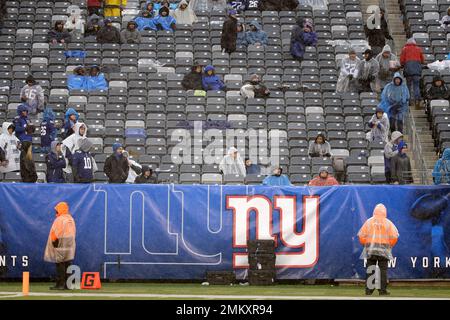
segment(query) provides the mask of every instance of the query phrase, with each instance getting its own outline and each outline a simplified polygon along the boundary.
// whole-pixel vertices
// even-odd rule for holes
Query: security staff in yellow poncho
[[[122,11],[125,7],[127,4],[127,0],[105,0],[104,3],[104,16],[105,18],[110,17],[120,17],[122,13]]]

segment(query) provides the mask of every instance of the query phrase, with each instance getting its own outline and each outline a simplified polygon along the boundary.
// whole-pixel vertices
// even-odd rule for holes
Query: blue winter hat
[[[76,121],[77,119],[78,121],[79,115],[75,110],[76,109],[70,108],[66,111],[65,116],[65,120],[68,121],[68,120],[71,115],[75,115],[76,117]]]
[[[28,114],[29,110],[29,109],[27,105],[25,104],[20,104],[17,109],[17,113],[20,117],[23,111],[26,111]]]
[[[207,72],[211,70],[211,71],[215,71],[215,70],[214,66],[210,65],[208,65],[204,67],[204,71]]]
[[[115,152],[120,148],[122,147],[122,144],[118,143],[114,143],[112,146],[114,152]]]

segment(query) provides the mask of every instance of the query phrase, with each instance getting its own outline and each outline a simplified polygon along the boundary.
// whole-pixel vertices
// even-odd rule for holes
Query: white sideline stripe
[[[372,297],[330,296],[281,296],[259,295],[196,295],[158,294],[149,294],[113,293],[58,293],[36,292],[30,292],[29,296],[67,297],[90,297],[121,298],[125,297],[134,298],[183,298],[190,299],[188,298],[211,299],[246,299],[263,300],[267,299],[276,300],[450,300],[450,298],[439,298],[407,297],[380,297],[376,296]],[[11,295],[8,297],[2,297],[5,298],[18,297],[23,295],[19,292],[0,292],[0,295]]]

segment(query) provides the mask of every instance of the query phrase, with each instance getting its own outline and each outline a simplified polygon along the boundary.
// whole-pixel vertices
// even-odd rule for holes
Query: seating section
[[[9,1],[0,40],[0,122],[13,119],[20,100],[20,91],[28,74],[32,73],[45,91],[48,103],[56,112],[57,122],[62,123],[65,111],[69,106],[80,112],[80,119],[89,126],[88,135],[94,143],[96,161],[101,171],[107,155],[111,153],[113,143],[121,142],[140,163],[159,169],[158,179],[163,183],[223,183],[227,184],[260,183],[265,176],[223,177],[218,173],[218,165],[197,163],[194,156],[192,164],[174,164],[171,154],[178,142],[171,139],[172,135],[180,131],[180,125],[197,121],[225,121],[238,132],[239,139],[249,140],[245,135],[246,129],[280,130],[280,162],[294,184],[305,184],[317,173],[320,166],[332,166],[332,159],[309,159],[308,144],[319,133],[325,133],[335,156],[344,159],[345,178],[348,183],[384,183],[383,144],[369,144],[365,138],[367,123],[379,101],[374,93],[348,94],[335,94],[335,87],[338,75],[338,64],[351,45],[361,53],[366,45],[359,0],[330,0],[327,10],[314,10],[307,6],[300,6],[297,12],[246,11],[240,17],[243,22],[259,21],[269,36],[269,44],[265,47],[240,48],[230,55],[221,52],[220,39],[225,12],[197,12],[199,22],[192,26],[178,25],[175,33],[164,31],[142,31],[142,44],[99,44],[92,38],[77,37],[65,48],[60,44],[48,44],[45,37],[55,21],[67,18],[66,8],[70,5],[78,5],[86,13],[86,1]],[[181,89],[181,81],[194,62],[214,65],[227,86],[227,92],[209,92],[202,98]],[[77,65],[100,65],[109,83],[109,91],[67,91],[67,76]],[[304,59],[301,63],[292,59],[289,51],[291,31],[298,17],[312,17],[319,40],[317,48],[308,47]],[[270,99],[243,99],[239,94],[240,86],[254,73],[260,74],[271,92]],[[129,1],[122,20],[115,19],[116,25],[123,28],[139,11],[140,2]],[[65,58],[64,50],[82,50],[86,52],[86,58]],[[38,172],[45,172],[44,154],[34,154]],[[21,177],[14,173],[4,175],[4,181],[18,181]],[[104,172],[96,172],[96,181],[106,181]],[[205,140],[200,147],[193,142],[193,150],[207,147]],[[37,129],[32,143],[39,144],[39,133]],[[40,123],[40,116],[33,119],[36,125]],[[226,144],[219,148],[224,155]],[[156,67],[155,60],[165,65]]]

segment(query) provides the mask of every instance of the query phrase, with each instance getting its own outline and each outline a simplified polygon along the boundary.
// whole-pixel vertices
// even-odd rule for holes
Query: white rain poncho
[[[7,129],[13,124],[9,122],[4,122],[2,125],[2,133],[0,136],[0,148],[2,148],[5,153],[6,160],[8,161],[8,165],[6,167],[0,166],[0,173],[4,173],[8,172],[17,171],[20,169],[20,152],[17,146],[20,141],[19,140],[14,133],[10,134]]]
[[[336,92],[340,93],[351,92],[357,92],[357,88],[355,84],[356,80],[357,72],[357,66],[360,60],[357,56],[354,60],[353,60],[348,57],[341,60],[340,72],[338,80],[336,86]],[[351,81],[349,75],[354,76]]]
[[[387,114],[383,112],[383,115],[381,119],[378,119],[376,114],[374,114],[371,118],[369,122],[369,124],[374,124],[370,131],[367,133],[366,137],[369,142],[375,141],[376,142],[388,142],[388,135],[390,126],[389,121]],[[379,126],[375,124],[377,123],[375,122],[379,122]]]
[[[69,211],[68,205],[64,202],[60,202],[55,208],[57,216],[52,225],[45,250],[44,257],[45,262],[59,263],[73,260],[75,255],[76,245],[76,226],[73,218]]]
[[[397,228],[387,217],[387,212],[386,207],[382,204],[378,204],[374,209],[372,218],[368,219],[361,228],[358,233],[358,235],[360,242],[364,247],[363,251],[360,257],[362,259],[367,259],[371,256],[379,256],[384,257],[390,260],[393,259],[392,253],[392,249],[397,242],[399,235]]]
[[[236,157],[237,158],[233,158],[232,154],[238,150],[232,146],[228,151],[228,153],[222,160],[219,166],[219,168],[223,173],[225,175],[239,175],[245,177],[246,173],[246,171],[244,163],[242,159],[238,153]]]
[[[181,0],[179,4],[178,5],[177,9],[170,12],[171,16],[173,16],[177,22],[177,24],[182,24],[191,25],[194,23],[198,21],[197,17],[193,9],[193,4],[194,4],[193,0],[189,3],[185,0]],[[184,10],[180,9],[181,5],[185,5],[187,6]]]
[[[79,122],[77,122],[73,127],[74,133],[68,137],[62,142],[63,148],[63,154],[65,155],[67,150],[73,155],[75,151],[79,149],[81,140],[86,138],[87,132],[87,125],[83,123]],[[69,165],[67,157],[66,158],[66,167],[63,171],[69,174],[72,173],[72,169]],[[81,126],[85,126],[86,129],[84,135],[80,135],[79,132]]]

